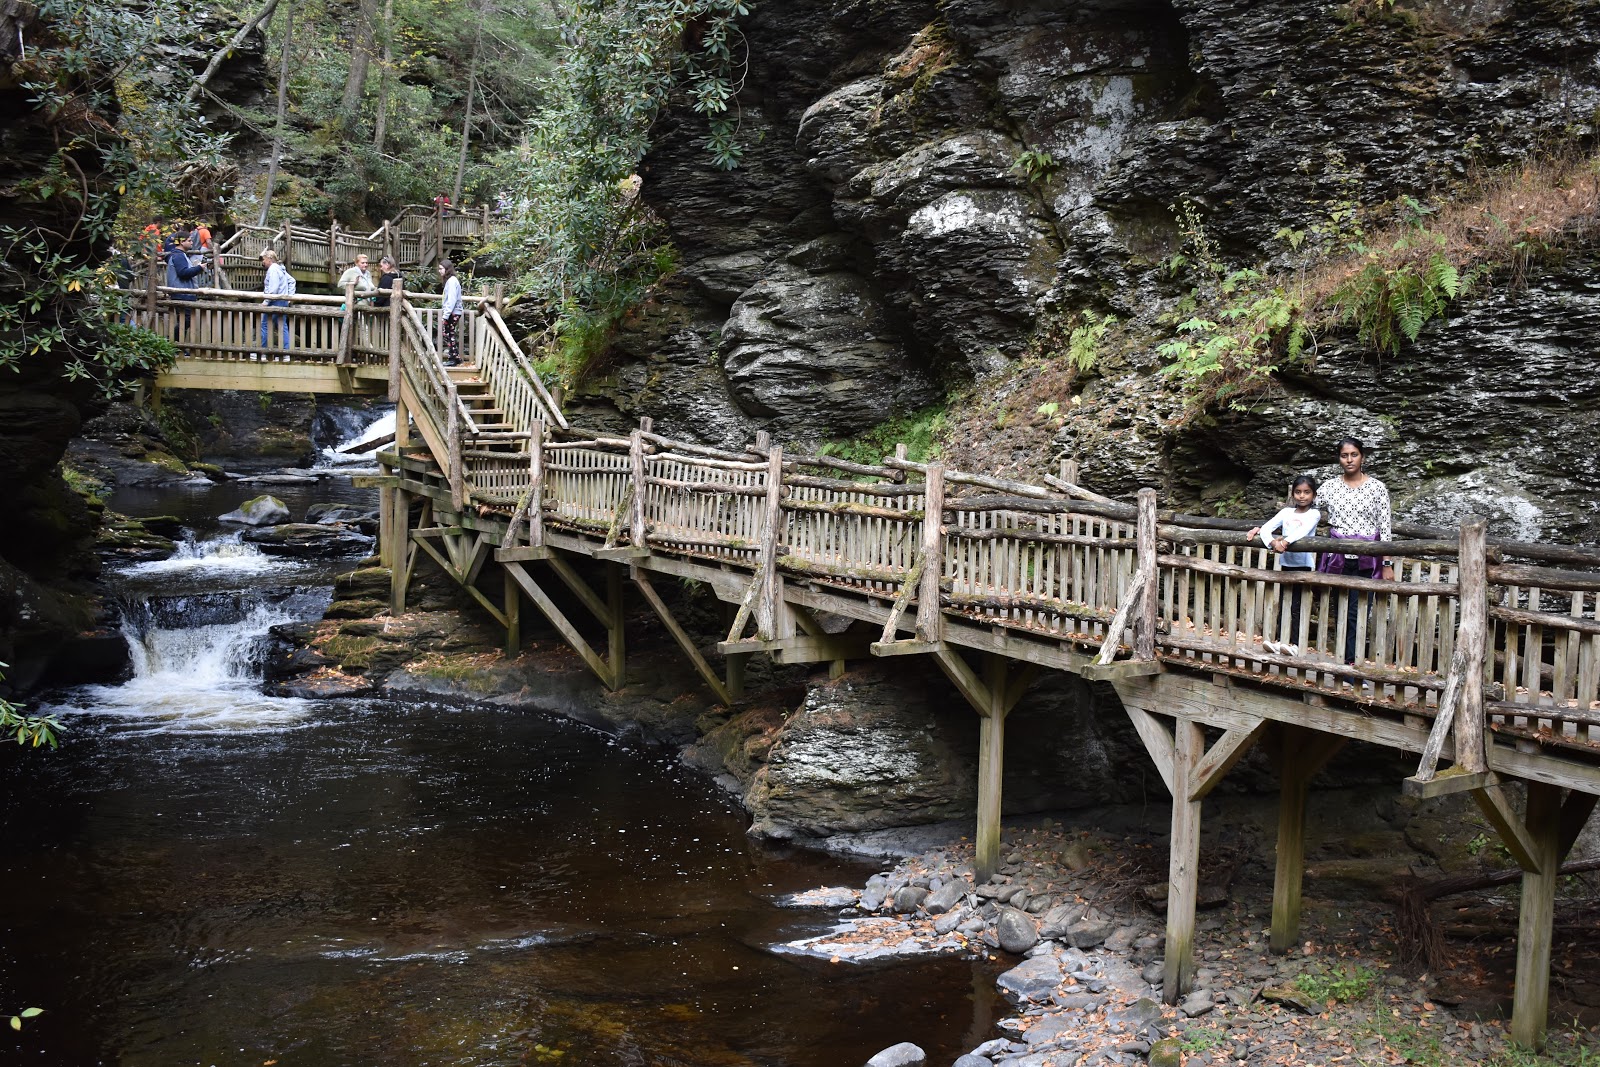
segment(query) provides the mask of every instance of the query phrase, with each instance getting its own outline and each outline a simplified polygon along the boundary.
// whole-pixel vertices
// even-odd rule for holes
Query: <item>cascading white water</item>
[[[341,440],[337,445],[322,448],[315,466],[320,468],[343,467],[354,465],[371,466],[380,446],[376,445],[369,449],[353,452],[347,450],[368,441],[383,441],[395,433],[395,412],[391,410],[377,418],[365,420],[360,429]]]
[[[296,563],[271,558],[233,533],[209,541],[185,541],[171,559],[131,566],[122,573],[135,578],[185,576],[204,579],[204,588],[187,594],[155,595],[131,589],[123,605],[121,630],[129,648],[134,677],[119,686],[88,686],[73,693],[70,703],[49,708],[57,713],[105,716],[132,721],[149,729],[190,732],[276,730],[305,721],[311,707],[305,700],[264,696],[259,689],[263,640],[272,626],[317,616],[326,597],[310,597],[292,592],[240,590],[234,580],[297,569]]]

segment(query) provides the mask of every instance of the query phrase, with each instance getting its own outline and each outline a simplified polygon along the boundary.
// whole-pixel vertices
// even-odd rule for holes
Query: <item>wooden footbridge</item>
[[[761,435],[743,452],[714,449],[656,434],[648,419],[624,438],[571,428],[487,299],[472,305],[472,366],[446,368],[438,360],[424,299],[401,293],[382,313],[309,305],[297,312],[315,343],[262,373],[344,374],[383,389],[398,405],[396,444],[381,456],[382,562],[393,570],[392,609],[402,613],[418,559],[429,556],[506,629],[508,647],[519,647],[522,608],[531,602],[609,688],[624,684],[623,591],[631,583],[721,702],[738,703],[749,655],[842,668],[851,658],[926,657],[977,712],[980,739],[977,850],[980,877],[998,862],[1005,720],[1039,670],[1067,671],[1112,685],[1173,797],[1164,995],[1173,1001],[1191,987],[1202,801],[1254,743],[1267,746],[1282,775],[1271,945],[1282,952],[1297,944],[1308,782],[1342,744],[1355,739],[1419,755],[1418,771],[1404,786],[1415,794],[1470,793],[1523,871],[1513,1036],[1537,1046],[1546,1026],[1554,893],[1561,864],[1600,797],[1600,553],[1561,546],[1490,541],[1478,520],[1451,531],[1399,526],[1406,540],[1353,547],[1397,560],[1397,581],[1279,571],[1275,555],[1245,543],[1240,522],[1166,512],[1148,488],[1133,502],[1112,501],[1080,487],[1071,464],[1038,486],[888,456],[879,466],[793,452]],[[253,298],[207,293],[185,344],[191,362],[215,363],[232,386],[262,310]],[[731,625],[714,651],[702,649],[678,623],[652,584],[662,575],[705,582],[727,606]],[[1294,591],[1304,602],[1294,635],[1279,629]],[[1352,543],[1307,539],[1305,549],[1352,551]],[[590,560],[606,580],[596,588],[573,564]],[[1342,661],[1352,626],[1358,662]],[[1298,646],[1274,652],[1266,639]]]

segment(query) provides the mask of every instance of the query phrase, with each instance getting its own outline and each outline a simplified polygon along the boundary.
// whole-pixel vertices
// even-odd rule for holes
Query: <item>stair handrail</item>
[[[487,318],[492,332],[497,337],[513,364],[531,385],[536,395],[537,404],[546,418],[541,421],[564,430],[568,428],[567,421],[537,372],[512,336],[508,326],[493,303],[485,301],[481,308],[481,314]],[[519,425],[518,429],[527,430],[532,428]]]

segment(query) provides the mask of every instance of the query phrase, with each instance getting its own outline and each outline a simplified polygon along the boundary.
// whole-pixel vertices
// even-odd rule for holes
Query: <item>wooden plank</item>
[[[1470,772],[1458,766],[1449,768],[1435,776],[1426,779],[1418,775],[1403,779],[1402,788],[1404,795],[1421,799],[1427,799],[1497,785],[1500,777],[1492,771]]]
[[[495,549],[494,557],[497,562],[529,562],[550,559],[554,554],[554,550],[547,545],[527,545],[515,547]]]
[[[1111,681],[1122,679],[1151,676],[1162,673],[1165,669],[1160,660],[1143,661],[1134,659],[1104,663],[1098,662],[1084,665],[1079,672],[1084,679],[1090,681]]]
[[[1133,614],[1138,608],[1146,587],[1145,575],[1136,571],[1133,582],[1117,610],[1116,614],[1108,625],[1106,634],[1096,659],[1096,663],[1109,664],[1113,660],[1121,643],[1123,633],[1126,629]]]
[[[867,640],[863,636],[839,634],[835,635],[796,635],[768,643],[779,647],[772,649],[775,663],[790,665],[869,658],[871,654]]]
[[[635,584],[662,622],[669,634],[722,704],[731,706],[734,702],[733,696],[721,678],[701,654],[693,639],[684,631],[660,597],[645,573],[635,568],[629,571]]]
[[[887,657],[930,654],[950,650],[949,644],[943,641],[933,642],[913,640],[885,641],[874,642],[869,645],[869,651],[872,656]]]
[[[1438,711],[1416,773],[1413,777],[1418,782],[1428,782],[1435,776],[1437,765],[1447,742],[1455,739],[1454,722],[1460,705],[1464,682],[1466,650],[1459,645],[1452,658],[1451,666],[1438,707]]]

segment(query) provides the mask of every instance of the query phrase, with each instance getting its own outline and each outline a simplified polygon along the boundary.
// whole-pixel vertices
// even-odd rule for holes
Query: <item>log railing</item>
[[[1201,671],[1435,720],[1443,749],[1464,769],[1482,770],[1485,734],[1600,750],[1600,555],[1580,548],[1558,551],[1595,559],[1595,571],[1501,564],[1499,558],[1542,548],[1483,541],[1481,524],[1465,524],[1453,540],[1437,536],[1378,543],[1308,538],[1295,547],[1394,558],[1395,580],[1279,570],[1277,554],[1243,540],[1242,523],[1158,512],[1149,493],[1148,533],[1141,538],[1138,506],[898,460],[872,466],[784,453],[762,442],[745,453],[712,449],[640,431],[624,439],[542,427],[497,469],[517,471],[515,478],[495,484],[494,504],[516,499],[515,530],[563,530],[655,552],[713,560],[751,571],[754,612],[790,579],[895,605],[883,639],[911,629],[918,640],[936,639],[939,627],[921,607],[938,591],[937,619],[964,620],[1124,658],[1157,660],[1168,669]],[[764,551],[778,575],[762,594]],[[1153,578],[1143,575],[1140,558],[1151,561]]]

